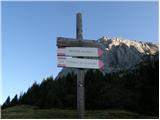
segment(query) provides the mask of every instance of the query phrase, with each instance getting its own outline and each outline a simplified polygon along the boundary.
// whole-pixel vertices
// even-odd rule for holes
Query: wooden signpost
[[[58,59],[58,67],[68,67],[77,68],[79,71],[77,75],[77,109],[79,117],[80,119],[84,118],[85,109],[85,105],[84,86],[84,70],[85,68],[92,69],[102,69],[104,65],[102,61],[98,59],[98,58],[102,56],[103,52],[100,48],[100,44],[97,41],[93,40],[83,40],[82,31],[82,17],[81,13],[77,13],[76,20],[76,39],[72,38],[57,37],[57,41],[58,53],[57,51]]]

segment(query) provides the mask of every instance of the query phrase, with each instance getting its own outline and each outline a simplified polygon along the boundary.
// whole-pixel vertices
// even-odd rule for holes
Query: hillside
[[[85,105],[87,110],[102,110],[111,109],[118,110],[131,111],[139,114],[143,116],[148,116],[159,117],[159,78],[158,80],[159,73],[159,60],[154,61],[146,61],[139,64],[133,69],[129,71],[121,71],[117,73],[107,74],[104,75],[99,71],[88,70],[85,76]],[[43,110],[44,109],[50,109],[54,108],[59,109],[76,109],[76,75],[73,73],[69,74],[65,77],[55,80],[51,77],[43,80],[41,84],[35,83],[24,93],[20,95],[20,98],[16,95],[11,101],[9,96],[3,105],[2,108],[4,112],[1,114],[11,114],[6,112],[13,106],[21,105],[25,104],[35,106],[39,109]]]
[[[16,106],[12,107],[2,110],[2,119],[37,119],[76,119],[77,117],[77,112],[76,110],[62,109],[54,109],[56,108],[48,109],[37,109],[36,107],[25,105],[19,105],[21,106]],[[87,110],[85,116],[86,119],[105,119],[103,118],[112,119],[117,119],[117,118],[121,119],[126,118],[130,119],[139,118],[139,119],[143,118],[152,119],[156,117],[148,116],[140,115],[140,114],[132,112],[121,110]]]

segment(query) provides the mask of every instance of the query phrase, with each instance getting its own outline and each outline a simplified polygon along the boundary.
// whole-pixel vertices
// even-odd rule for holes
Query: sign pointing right
[[[99,57],[103,55],[103,53],[102,49],[98,48],[84,47],[66,47],[62,48],[58,48],[58,55],[63,56],[71,56],[86,57]]]
[[[104,63],[100,60],[90,59],[76,58],[71,58],[63,56],[59,56],[58,59],[58,67],[66,67],[81,68],[86,68],[90,69],[88,68],[93,69],[102,69],[104,65]]]

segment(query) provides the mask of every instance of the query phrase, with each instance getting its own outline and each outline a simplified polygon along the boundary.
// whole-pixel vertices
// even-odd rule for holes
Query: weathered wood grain
[[[84,40],[86,39],[83,40],[71,38],[59,37],[57,37],[57,46],[60,47],[96,47],[96,48],[100,47],[100,44],[95,40]]]

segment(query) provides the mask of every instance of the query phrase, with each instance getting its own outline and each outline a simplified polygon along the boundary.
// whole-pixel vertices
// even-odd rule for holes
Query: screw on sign
[[[104,65],[102,61],[98,59],[103,55],[103,51],[99,48],[100,46],[98,42],[94,40],[83,40],[82,31],[82,17],[81,13],[77,13],[76,20],[76,39],[73,38],[57,37],[57,45],[58,49],[57,53],[58,57],[58,67],[68,67],[77,68],[79,71],[77,75],[77,105],[78,117],[82,119],[83,118],[84,118],[85,111],[84,90],[84,69],[88,68],[91,69],[102,69]],[[88,58],[85,58],[86,57]]]

